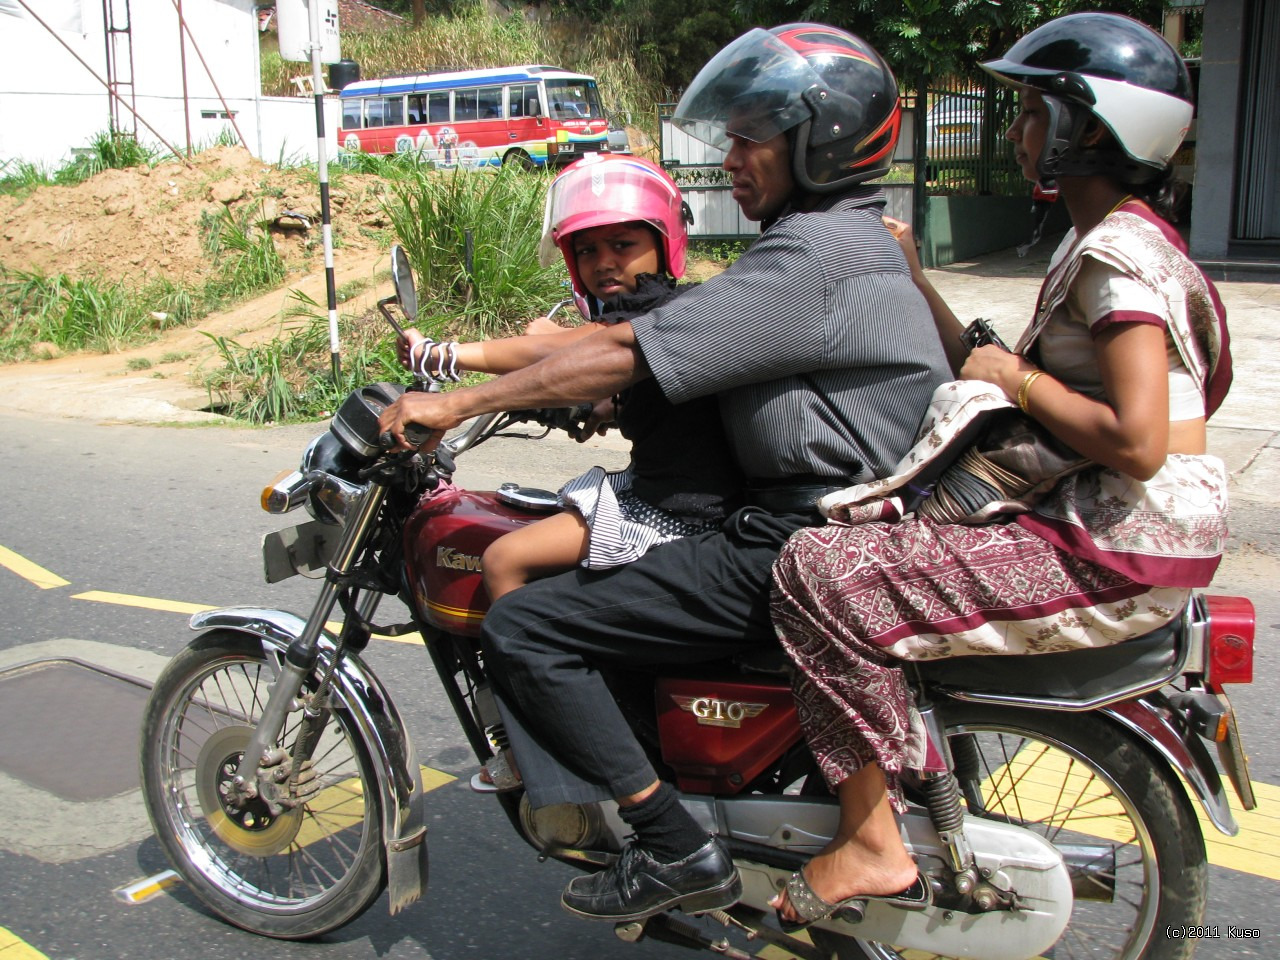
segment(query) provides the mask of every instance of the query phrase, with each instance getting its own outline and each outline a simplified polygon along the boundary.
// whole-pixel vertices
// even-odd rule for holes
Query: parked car
[[[983,95],[980,90],[969,93],[950,95],[938,99],[928,111],[926,120],[927,138],[927,155],[931,164],[944,164],[949,161],[974,159],[980,155],[983,117]]]

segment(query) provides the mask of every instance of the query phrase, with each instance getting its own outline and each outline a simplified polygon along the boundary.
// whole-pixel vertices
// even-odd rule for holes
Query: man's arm
[[[634,337],[630,323],[624,322],[607,327],[575,342],[537,362],[480,385],[441,393],[407,392],[379,417],[379,431],[392,433],[398,449],[408,448],[403,432],[406,424],[414,422],[435,432],[428,446],[433,448],[444,432],[471,418],[484,413],[521,409],[569,406],[609,396],[651,375]]]

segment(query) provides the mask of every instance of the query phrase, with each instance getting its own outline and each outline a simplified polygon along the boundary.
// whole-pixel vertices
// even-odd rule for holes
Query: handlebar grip
[[[415,447],[419,447],[430,439],[433,431],[426,427],[414,423],[410,423],[405,425],[404,434],[406,442]]]

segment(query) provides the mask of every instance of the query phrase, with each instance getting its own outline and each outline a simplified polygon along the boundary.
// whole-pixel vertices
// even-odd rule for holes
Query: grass
[[[192,300],[188,291],[169,281],[155,281],[138,290],[124,282],[41,274],[37,272],[15,271],[5,273],[0,281],[0,361],[22,360],[47,355],[48,349],[38,345],[51,343],[58,352],[91,351],[108,353],[151,340],[164,330],[190,322]]]
[[[347,394],[361,385],[378,381],[409,382],[409,375],[396,361],[394,342],[384,321],[372,312],[359,317],[339,315],[341,380],[333,381],[327,314],[321,304],[295,290],[287,321],[277,336],[261,344],[244,345],[229,338],[210,336],[224,364],[205,379],[212,406],[227,415],[258,424],[312,420],[331,414]]]
[[[218,269],[206,282],[204,296],[206,302],[220,304],[242,300],[260,291],[277,287],[282,283],[286,274],[285,266],[264,223],[253,221],[252,207],[244,207],[235,215],[225,206],[218,215],[202,214],[199,226],[204,247]]]
[[[429,335],[471,340],[517,333],[521,321],[562,299],[567,273],[562,266],[541,268],[537,255],[547,181],[511,168],[501,168],[491,176],[478,176],[457,169],[441,174],[417,166],[392,183],[392,194],[386,203],[387,214],[417,276],[422,309],[417,326]]]

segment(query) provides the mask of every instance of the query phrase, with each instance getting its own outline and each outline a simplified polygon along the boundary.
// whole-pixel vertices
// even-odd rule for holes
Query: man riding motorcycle
[[[678,105],[673,121],[692,135],[724,148],[735,199],[748,217],[763,222],[763,235],[728,271],[656,311],[594,334],[526,369],[475,387],[440,394],[408,393],[383,413],[378,424],[404,446],[404,427],[412,422],[442,432],[475,415],[498,410],[566,405],[607,396],[651,375],[673,403],[716,393],[733,452],[748,482],[746,502],[719,530],[662,545],[633,563],[605,572],[580,570],[532,583],[495,603],[484,622],[483,646],[497,689],[499,706],[533,806],[614,798],[636,837],[611,868],[571,881],[562,898],[567,909],[582,916],[615,921],[645,917],[681,904],[688,911],[713,909],[736,901],[741,887],[728,852],[683,810],[672,786],[661,782],[601,675],[611,667],[714,660],[775,642],[767,606],[768,571],[782,543],[798,528],[823,522],[814,502],[825,493],[885,474],[907,450],[934,388],[949,375],[927,305],[914,287],[900,250],[880,219],[885,196],[864,182],[883,175],[890,162],[900,123],[896,81],[878,53],[856,35],[818,24],[789,24],[769,31],[754,29],[728,45],[701,70]]]

